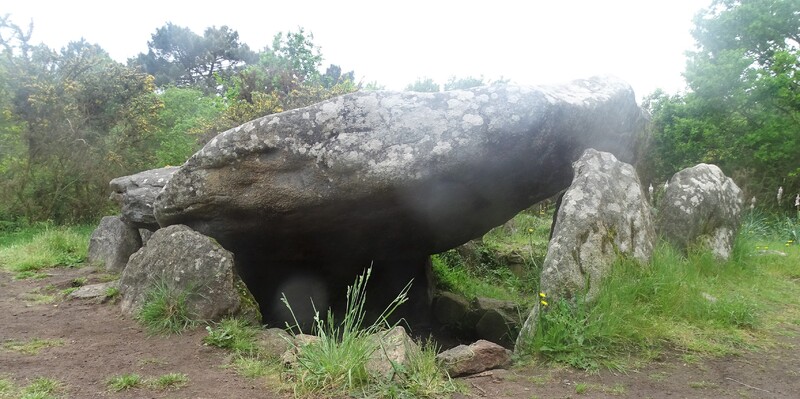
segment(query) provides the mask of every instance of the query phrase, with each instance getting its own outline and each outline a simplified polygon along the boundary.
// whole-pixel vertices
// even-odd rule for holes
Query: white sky
[[[295,0],[244,2],[146,0],[128,1],[84,1],[7,0],[0,8],[0,13],[10,13],[14,22],[22,26],[34,20],[33,42],[59,49],[70,41],[83,38],[102,47],[120,62],[147,50],[147,42],[156,29],[169,21],[201,34],[206,27],[227,25],[240,33],[240,38],[254,50],[263,49],[278,31],[296,30],[300,26],[311,32],[325,59],[323,69],[330,63],[338,64],[346,71],[355,70],[357,80],[378,82],[393,90],[400,90],[420,76],[430,77],[442,84],[450,77],[483,76],[487,79],[507,78],[519,84],[554,83],[601,74],[613,74],[627,81],[634,87],[638,100],[659,87],[671,93],[685,88],[682,76],[685,64],[685,51],[694,48],[690,33],[694,14],[710,4],[710,0],[538,0],[446,1],[442,0],[366,1],[303,1]]]

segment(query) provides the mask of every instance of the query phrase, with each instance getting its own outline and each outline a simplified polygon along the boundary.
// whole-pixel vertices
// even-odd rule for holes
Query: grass
[[[54,399],[60,397],[59,392],[63,390],[63,384],[54,379],[42,377],[38,377],[31,381],[27,386],[23,387],[16,392],[16,398],[21,399]]]
[[[695,252],[684,256],[666,245],[658,245],[649,265],[641,265],[625,258],[616,263],[607,277],[595,302],[588,305],[579,299],[551,304],[542,315],[535,335],[522,349],[527,354],[583,369],[594,370],[599,368],[626,369],[632,361],[642,360],[668,349],[676,349],[698,357],[732,354],[749,349],[768,346],[770,338],[765,332],[782,323],[789,323],[800,318],[800,286],[793,280],[800,276],[800,248],[792,243],[788,246],[768,233],[774,230],[752,221],[746,223],[737,241],[731,261],[719,262],[708,252]],[[760,254],[755,248],[781,246],[787,256]]]
[[[483,297],[520,302],[538,291],[538,279],[547,247],[552,214],[542,210],[528,210],[520,213],[504,225],[493,229],[485,235],[480,243],[472,245],[472,254],[451,250],[432,256],[433,271],[439,288],[456,293],[471,299],[478,297]]]
[[[19,278],[37,277],[42,269],[61,266],[74,267],[81,265],[86,258],[91,227],[87,226],[59,227],[47,226],[43,227],[34,227],[14,233],[3,233],[0,237],[0,267],[12,272]]]
[[[174,389],[178,389],[188,384],[189,380],[186,374],[180,373],[170,373],[155,378],[150,381],[148,385],[155,389],[162,390]]]
[[[411,352],[407,364],[393,364],[395,378],[387,378],[379,373],[374,374],[369,372],[366,365],[373,352],[379,349],[379,343],[371,336],[392,327],[386,320],[394,310],[406,301],[406,295],[410,285],[406,286],[373,324],[364,326],[366,295],[366,285],[372,270],[368,269],[365,273],[357,277],[353,285],[348,287],[345,313],[341,322],[337,322],[331,310],[323,319],[317,311],[313,331],[320,339],[296,348],[297,360],[285,373],[296,396],[309,397],[327,397],[354,396],[395,398],[404,397],[436,397],[455,390],[454,386],[438,367],[435,360],[435,351],[429,347],[416,353]],[[290,329],[294,333],[301,332],[297,324]],[[291,305],[284,299],[286,305],[291,312]]]
[[[157,280],[152,285],[146,295],[146,298],[136,317],[146,328],[152,334],[177,334],[196,325],[196,321],[188,308],[187,300],[192,290],[177,290],[171,287],[162,280]]]
[[[226,318],[212,326],[207,326],[206,329],[209,334],[202,339],[205,344],[231,350],[238,355],[257,356],[258,352],[256,341],[256,336],[258,332],[258,328],[252,326],[248,322],[238,318]]]
[[[140,375],[133,373],[129,373],[112,377],[107,380],[106,384],[109,390],[116,392],[127,390],[140,387],[143,383],[143,379]]]
[[[258,378],[266,376],[269,373],[275,372],[275,362],[268,361],[253,357],[245,356],[238,356],[231,362],[231,367],[240,375],[247,378]]]
[[[2,347],[5,349],[29,355],[37,355],[42,350],[46,348],[56,347],[64,345],[64,341],[59,339],[45,339],[33,338],[27,341],[20,341],[12,340],[3,343]]]

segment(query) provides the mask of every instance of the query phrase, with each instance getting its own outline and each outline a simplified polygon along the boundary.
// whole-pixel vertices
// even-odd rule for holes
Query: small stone
[[[451,377],[455,377],[479,373],[483,371],[498,368],[503,368],[511,365],[511,351],[497,344],[484,340],[479,340],[469,346],[465,345],[460,345],[454,348],[444,351],[437,355],[437,359]]]
[[[109,282],[87,285],[81,287],[69,294],[69,297],[77,299],[85,299],[102,298],[106,297],[107,293],[110,288],[115,288],[119,286],[119,280],[109,281]]]

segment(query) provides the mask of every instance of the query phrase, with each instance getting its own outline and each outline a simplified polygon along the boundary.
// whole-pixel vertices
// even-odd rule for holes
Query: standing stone
[[[561,299],[568,299],[584,294],[587,301],[591,301],[597,294],[603,279],[619,256],[628,256],[644,264],[649,262],[654,248],[656,237],[650,209],[635,170],[631,165],[619,161],[611,154],[590,149],[574,164],[575,177],[572,184],[562,197],[541,275],[540,290],[545,293],[551,302]],[[539,309],[536,305],[528,317],[517,339],[517,346],[536,330]]]
[[[743,194],[739,187],[715,165],[700,164],[677,173],[670,179],[668,187],[659,205],[657,224],[657,230],[662,236],[680,250],[685,251],[696,245],[709,249],[719,260],[726,260],[730,257],[735,239],[740,226],[740,218],[744,200]]]
[[[102,265],[106,271],[113,273],[118,273],[122,272],[128,262],[129,257],[138,250],[142,245],[138,230],[124,223],[119,216],[105,216],[101,220],[98,226],[94,231],[91,236],[88,249],[87,262],[93,264]]]
[[[159,227],[153,212],[153,204],[158,194],[179,167],[166,167],[145,171],[132,175],[115,178],[109,183],[112,193],[110,198],[121,206],[122,220],[132,226],[151,230],[155,230]]]
[[[619,161],[611,154],[590,149],[574,164],[575,176],[572,184],[563,196],[541,275],[541,290],[554,300],[558,298],[571,298],[578,294],[585,294],[590,301],[597,293],[602,280],[616,259],[621,255],[629,256],[643,263],[649,262],[654,248],[656,236],[650,209],[635,170],[631,165]]]
[[[163,284],[167,289],[176,293],[188,293],[187,301],[188,309],[196,320],[218,320],[224,317],[238,315],[256,322],[260,321],[258,306],[249,291],[234,270],[233,256],[215,241],[182,225],[173,225],[155,232],[146,245],[132,256],[120,280],[121,307],[124,313],[135,314],[147,300],[148,294],[156,284]]]

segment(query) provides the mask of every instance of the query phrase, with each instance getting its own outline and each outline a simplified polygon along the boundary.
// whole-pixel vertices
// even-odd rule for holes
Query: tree
[[[217,86],[218,77],[227,78],[249,62],[253,62],[256,56],[247,45],[240,42],[238,32],[226,26],[207,28],[202,37],[187,28],[168,23],[155,31],[148,43],[148,54],[140,54],[134,59],[130,60],[128,64],[139,66],[146,72],[156,77],[157,86],[173,85],[181,87],[193,86],[212,92]]]
[[[426,78],[419,78],[413,83],[406,86],[405,91],[426,92],[439,92],[440,88],[439,84],[434,82],[432,78]]]
[[[31,28],[27,32],[4,17],[0,22],[1,68],[8,78],[3,91],[11,101],[2,101],[3,115],[9,115],[10,125],[3,124],[0,137],[12,144],[10,152],[3,155],[0,183],[4,213],[20,215],[27,221],[48,220],[59,222],[94,218],[106,207],[107,185],[110,179],[123,173],[128,173],[148,163],[147,152],[155,126],[154,117],[161,105],[155,95],[152,78],[115,62],[98,46],[82,41],[72,42],[58,52],[41,45],[33,46],[29,44]]]
[[[461,90],[481,86],[485,84],[483,77],[477,78],[470,76],[463,78],[458,79],[454,76],[449,78],[448,82],[445,83],[444,88],[445,91],[454,90]]]
[[[700,162],[717,163],[729,172],[746,178],[742,183],[753,192],[771,192],[779,185],[797,184],[800,167],[797,154],[800,154],[800,39],[800,0],[717,0],[707,9],[697,15],[693,32],[699,50],[690,53],[684,76],[691,91],[683,95],[670,96],[656,92],[647,101],[654,119],[654,145],[650,168],[654,175],[664,178],[678,169]]]

